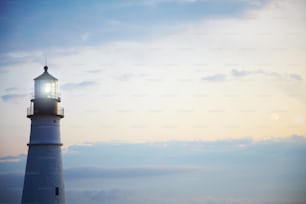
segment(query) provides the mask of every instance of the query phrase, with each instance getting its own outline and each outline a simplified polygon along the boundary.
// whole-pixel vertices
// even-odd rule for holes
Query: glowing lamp
[[[35,81],[35,98],[57,98],[57,82],[58,80],[47,72],[48,68],[46,65],[44,68],[45,72],[41,75],[34,79]]]

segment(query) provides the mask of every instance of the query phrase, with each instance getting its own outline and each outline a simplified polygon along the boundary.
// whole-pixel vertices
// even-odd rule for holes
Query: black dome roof
[[[44,66],[44,71],[45,69],[44,73],[35,78],[34,80],[53,80],[57,81],[58,79],[53,76],[49,74],[47,70],[48,70],[48,66]]]

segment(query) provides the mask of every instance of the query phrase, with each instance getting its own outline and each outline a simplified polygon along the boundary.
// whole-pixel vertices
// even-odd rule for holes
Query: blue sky
[[[160,27],[164,27],[165,31],[170,26],[187,22],[202,20],[206,18],[216,18],[231,16],[239,16],[247,9],[261,6],[266,1],[259,1],[258,5],[254,5],[249,1],[242,1],[238,0],[228,1],[140,1],[89,1],[85,3],[81,1],[34,1],[26,2],[20,1],[2,1],[1,6],[1,52],[2,54],[8,51],[40,49],[48,50],[48,48],[57,47],[91,45],[106,42],[113,40],[123,40],[130,39],[137,40],[150,37]],[[90,36],[86,37],[87,32]]]

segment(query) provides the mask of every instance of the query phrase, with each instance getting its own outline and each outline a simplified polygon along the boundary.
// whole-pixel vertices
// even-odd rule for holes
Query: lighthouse
[[[61,147],[62,145],[60,135],[60,121],[64,116],[64,109],[57,105],[62,101],[57,92],[57,79],[48,73],[48,67],[44,65],[44,71],[41,75],[34,79],[34,95],[31,100],[30,106],[27,110],[27,116],[31,121],[31,126],[30,137],[28,145],[28,152],[24,182],[22,197],[22,203],[53,204],[61,204],[65,203],[64,179],[63,175],[62,164]]]

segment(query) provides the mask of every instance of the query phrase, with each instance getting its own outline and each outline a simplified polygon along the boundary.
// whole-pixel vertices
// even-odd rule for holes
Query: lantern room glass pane
[[[35,98],[57,98],[57,83],[56,81],[46,80],[38,80],[40,81],[36,81],[35,86]]]

